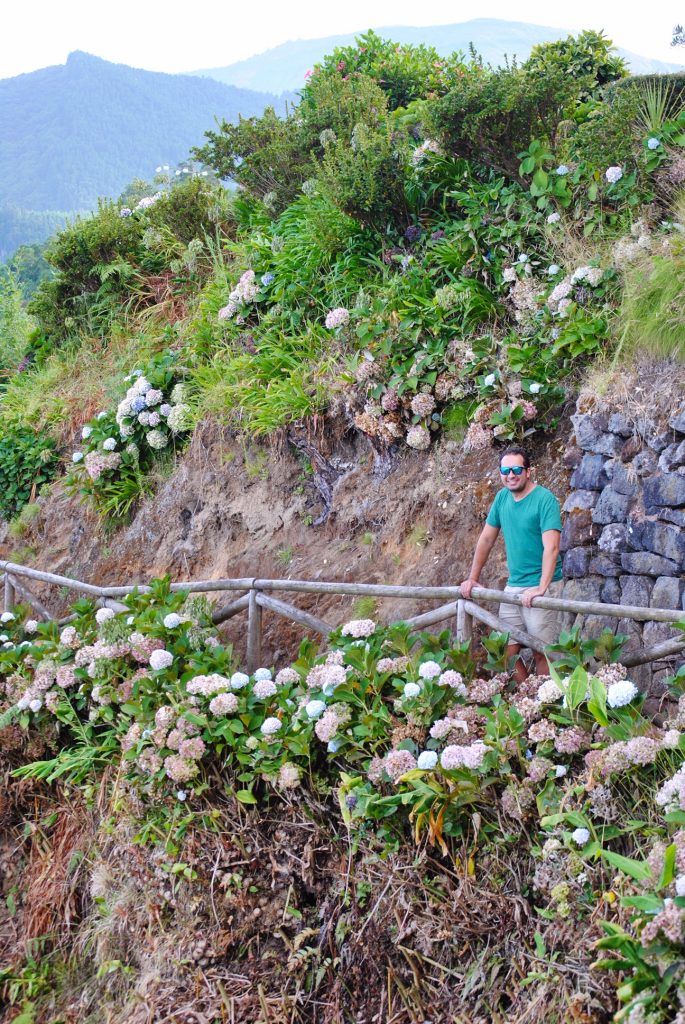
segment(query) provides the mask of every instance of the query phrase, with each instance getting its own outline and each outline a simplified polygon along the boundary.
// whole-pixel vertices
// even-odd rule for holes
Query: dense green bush
[[[611,102],[597,105],[581,125],[570,121],[562,126],[557,150],[558,158],[583,162],[593,168],[604,169],[612,165],[634,164],[636,152],[635,119],[641,102],[636,88],[617,90]]]
[[[589,78],[575,78],[567,74],[563,68],[552,68],[543,76],[514,67],[491,70],[474,65],[451,91],[429,107],[427,113],[427,131],[440,140],[448,152],[512,177],[517,177],[519,164],[517,153],[527,148],[533,138],[543,137],[553,147],[559,123],[566,118],[572,105],[589,83]]]
[[[355,39],[355,45],[337,48],[320,64],[316,65],[310,79],[302,91],[302,105],[304,109],[314,97],[315,89],[321,79],[333,77],[344,80],[359,73],[373,79],[387,95],[389,110],[407,106],[411,102],[431,94],[441,95],[448,91],[464,72],[463,55],[456,53],[443,58],[434,47],[422,45],[402,45],[380,38],[373,30]]]
[[[545,76],[559,71],[583,82],[578,101],[601,97],[606,86],[627,76],[628,72],[625,61],[613,51],[613,44],[600,32],[584,31],[575,36],[569,35],[566,39],[540,44],[534,47],[523,67],[527,73]]]
[[[58,469],[58,459],[54,444],[49,438],[45,438],[22,426],[5,422],[0,430],[0,516],[7,519],[11,518],[21,511],[24,505],[38,494],[42,485],[54,478]]]
[[[259,199],[269,198],[269,205],[276,211],[282,211],[296,196],[301,185],[311,174],[310,150],[315,141],[307,130],[299,114],[291,114],[284,119],[278,117],[272,107],[268,107],[260,117],[240,118],[236,124],[222,121],[217,131],[206,131],[207,143],[192,150],[195,156],[214,169],[220,178],[230,178]]]

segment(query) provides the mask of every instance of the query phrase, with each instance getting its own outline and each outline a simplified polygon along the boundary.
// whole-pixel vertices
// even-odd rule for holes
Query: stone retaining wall
[[[564,596],[575,599],[619,603],[649,607],[685,609],[685,405],[670,417],[666,430],[645,418],[635,421],[619,411],[577,412],[572,418],[575,435],[563,461],[570,473],[570,492],[565,502],[561,543],[565,579]],[[663,623],[640,623],[595,615],[582,618],[566,615],[562,626],[567,629],[579,621],[587,635],[596,635],[605,628],[628,636],[627,651],[682,634]],[[683,661],[681,657],[631,670],[635,681],[656,696],[662,691],[661,680]]]

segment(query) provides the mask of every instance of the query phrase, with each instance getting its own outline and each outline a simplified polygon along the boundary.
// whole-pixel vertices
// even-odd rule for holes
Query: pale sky
[[[579,31],[585,28],[603,30],[616,44],[643,56],[685,64],[685,47],[669,47],[673,25],[685,22],[685,0],[653,0],[649,2],[581,0],[557,5],[545,0],[522,0],[517,5],[508,0],[480,0],[476,5],[459,0],[427,0],[422,4],[400,0],[347,0],[343,4],[294,0],[261,0],[233,3],[228,0],[168,0],[153,4],[146,0],[120,0],[110,5],[89,0],[26,0],[6,10],[0,43],[0,79],[64,62],[69,52],[79,49],[108,60],[150,70],[173,72],[225,66],[289,40],[320,37],[393,25],[442,25],[489,17]]]

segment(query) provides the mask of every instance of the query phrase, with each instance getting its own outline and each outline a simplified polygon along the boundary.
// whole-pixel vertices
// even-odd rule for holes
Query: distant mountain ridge
[[[400,43],[433,45],[442,56],[459,50],[466,52],[471,42],[487,63],[501,65],[507,55],[510,59],[515,55],[519,61],[526,59],[534,45],[563,38],[573,33],[569,30],[496,19],[474,19],[466,22],[448,25],[419,27],[393,26],[373,29],[377,34]],[[235,86],[279,94],[287,91],[300,89],[303,85],[305,72],[338,46],[350,45],[366,28],[358,32],[324,37],[319,39],[290,41],[247,59],[222,68],[202,69],[191,74],[215,79]],[[618,48],[618,52],[628,63],[633,74],[660,73],[682,70],[685,66],[677,63],[669,64],[640,56]]]
[[[134,177],[149,179],[159,164],[175,164],[187,158],[191,146],[201,144],[205,131],[215,126],[215,117],[236,121],[239,115],[259,115],[267,104],[280,105],[279,97],[255,93],[207,78],[151,72],[117,64],[78,51],[69,55],[66,63],[0,81],[0,205],[35,210],[68,210],[93,208],[100,196],[117,196]]]

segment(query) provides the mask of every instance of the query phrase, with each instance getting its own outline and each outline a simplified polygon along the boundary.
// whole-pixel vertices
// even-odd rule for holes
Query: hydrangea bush
[[[21,767],[16,774],[86,784],[111,763],[119,765],[119,778],[137,794],[143,815],[175,802],[200,809],[218,778],[245,804],[268,798],[269,791],[305,797],[309,777],[338,791],[342,812],[351,830],[375,828],[390,846],[415,839],[433,844],[446,856],[466,843],[495,848],[515,842],[521,829],[529,838],[537,865],[532,887],[539,914],[550,919],[604,915],[606,936],[598,946],[620,952],[598,960],[597,969],[621,969],[634,979],[618,992],[632,1015],[642,1006],[653,1008],[655,1021],[667,1021],[669,1008],[675,1008],[682,963],[666,987],[654,971],[661,958],[676,964],[685,936],[685,696],[659,726],[642,714],[642,694],[619,662],[534,677],[515,687],[508,671],[479,675],[466,645],[454,646],[448,634],[412,638],[404,625],[385,629],[369,619],[352,620],[331,634],[328,650],[320,653],[306,640],[294,664],[243,673],[212,625],[208,600],[169,590],[168,581],[155,581],[149,593],[128,596],[124,612],[79,601],[69,625],[44,624],[28,618],[21,607],[0,620],[1,729],[11,725],[58,735],[55,757]],[[639,820],[631,806],[636,792],[642,803]]]
[[[169,353],[154,360],[145,370],[136,369],[124,378],[127,390],[115,409],[101,412],[81,428],[81,446],[71,454],[72,468],[69,482],[86,497],[93,500],[98,508],[115,518],[125,516],[130,510],[134,501],[146,491],[145,476],[160,456],[173,451],[185,440],[193,424],[191,409],[187,399],[187,387],[180,379],[175,357]]]

